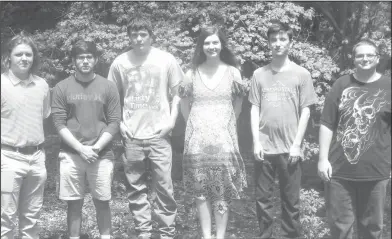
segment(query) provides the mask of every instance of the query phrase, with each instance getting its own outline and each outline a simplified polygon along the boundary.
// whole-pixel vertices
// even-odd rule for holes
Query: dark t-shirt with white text
[[[114,83],[98,75],[91,81],[87,83],[79,81],[72,75],[58,84],[53,88],[52,107],[53,119],[55,127],[59,131],[63,128],[68,128],[75,138],[84,145],[93,146],[104,132],[107,132],[114,136],[118,133],[121,113],[119,94]],[[110,151],[111,146],[110,142],[107,147],[103,149],[101,154],[112,157]],[[68,145],[63,142],[61,148],[67,151],[73,150]]]

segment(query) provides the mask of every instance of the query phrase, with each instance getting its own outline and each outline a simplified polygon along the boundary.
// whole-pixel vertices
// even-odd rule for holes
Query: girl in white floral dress
[[[198,214],[204,239],[211,238],[211,219],[213,213],[216,221],[216,239],[224,239],[225,235],[229,213],[229,205],[232,199],[239,199],[244,187],[246,187],[246,176],[244,163],[239,151],[236,127],[236,120],[240,113],[244,88],[234,55],[228,48],[226,38],[221,30],[215,27],[209,27],[202,30],[197,42],[192,64],[192,69],[187,72],[186,78],[179,88],[179,93],[182,98],[181,105],[181,110],[187,123],[185,135],[183,166],[184,185],[187,195],[195,199]]]

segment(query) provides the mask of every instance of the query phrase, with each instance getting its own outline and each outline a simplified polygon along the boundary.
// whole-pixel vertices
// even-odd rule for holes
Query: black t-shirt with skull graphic
[[[358,81],[351,75],[346,75],[339,78],[333,85],[326,99],[321,118],[321,124],[332,130],[334,134],[331,144],[329,155],[329,160],[332,166],[332,177],[350,180],[360,181],[381,180],[389,177],[391,168],[391,81],[390,77],[383,76],[376,81],[369,83],[365,83]]]

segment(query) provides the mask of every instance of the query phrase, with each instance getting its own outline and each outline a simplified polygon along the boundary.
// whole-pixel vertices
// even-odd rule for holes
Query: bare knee
[[[93,201],[96,208],[96,210],[105,210],[109,209],[109,200],[104,200],[106,201],[95,199],[93,197]]]
[[[80,212],[83,206],[83,204],[84,200],[82,199],[78,199],[80,200],[69,200],[67,201],[68,209],[73,212]]]

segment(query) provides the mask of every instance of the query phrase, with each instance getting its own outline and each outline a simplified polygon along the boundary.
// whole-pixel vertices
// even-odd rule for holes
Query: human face
[[[75,62],[75,66],[77,71],[82,74],[87,75],[93,72],[94,70],[94,66],[96,65],[97,61],[93,54],[89,53],[84,53],[82,54],[78,54],[74,60]]]
[[[277,33],[272,33],[269,38],[269,45],[272,51],[272,55],[275,56],[284,56],[288,55],[290,49],[292,45],[292,43],[289,38],[288,34],[285,32],[279,32]]]
[[[25,44],[20,44],[18,45],[12,49],[10,56],[10,70],[16,75],[28,75],[33,64],[34,58],[34,54],[32,49],[29,45]]]
[[[132,31],[132,29],[129,34],[129,36],[133,49],[136,53],[143,54],[147,53],[149,51],[153,40],[152,37],[147,30]]]
[[[376,68],[379,62],[379,57],[376,52],[376,50],[373,46],[369,45],[361,45],[357,47],[356,47],[355,51],[354,60],[354,64],[357,70],[372,70]]]
[[[219,38],[215,33],[214,35],[208,36],[204,41],[203,47],[203,51],[207,58],[215,58],[220,56],[221,48],[222,50],[221,42]]]

